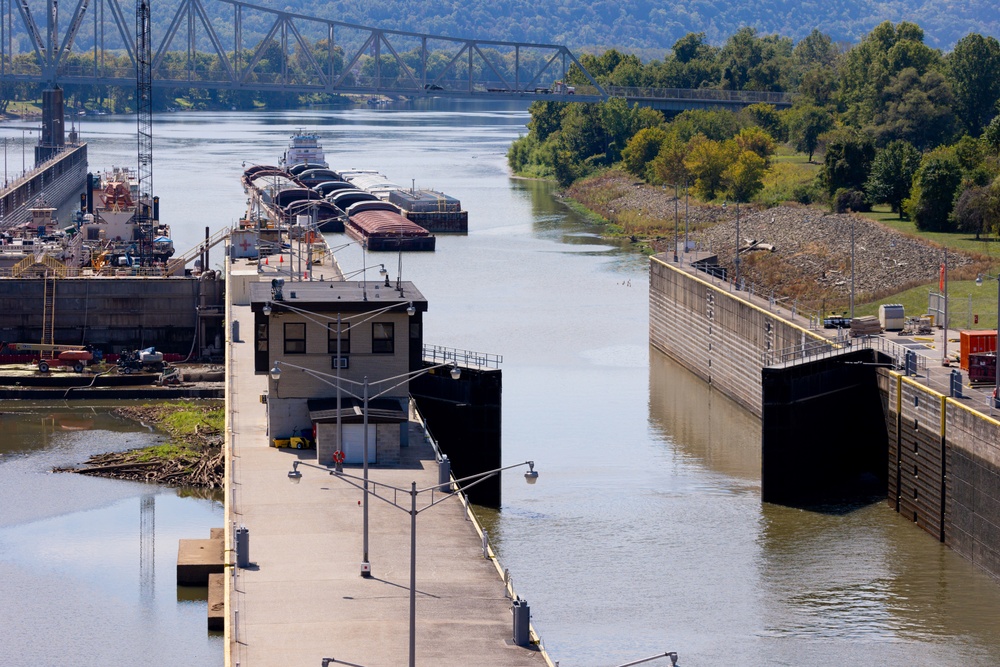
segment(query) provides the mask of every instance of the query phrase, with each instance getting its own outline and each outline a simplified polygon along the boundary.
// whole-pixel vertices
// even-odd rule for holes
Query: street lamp
[[[338,363],[338,374],[334,376],[282,361],[275,361],[274,366],[271,370],[271,377],[277,381],[281,374],[280,366],[286,366],[300,371],[337,389],[338,448],[342,448],[340,417],[340,396],[341,392],[362,402],[363,424],[363,446],[362,459],[364,487],[365,493],[363,500],[363,555],[361,565],[361,577],[371,577],[371,564],[369,558],[369,521],[368,484],[369,438],[368,434],[369,406],[371,400],[378,398],[401,386],[409,381],[439,368],[450,367],[450,378],[457,381],[462,374],[455,361],[439,364],[415,371],[387,378],[370,383],[366,374],[361,382],[339,377],[339,360]],[[372,396],[368,393],[371,385],[378,385],[391,382],[395,383]],[[343,387],[343,382],[361,388],[361,396]],[[338,462],[336,472],[343,471]],[[338,313],[338,342],[340,317]],[[333,378],[335,382],[330,382],[327,378]]]
[[[369,480],[345,473],[334,471],[299,460],[294,460],[292,469],[288,474],[289,481],[298,484],[303,476],[298,469],[300,465],[324,471],[363,491],[367,500],[369,494],[410,515],[410,571],[409,594],[409,667],[415,667],[415,607],[416,575],[416,521],[417,515],[431,508],[485,480],[504,471],[528,465],[529,470],[525,474],[526,481],[531,485],[537,481],[538,472],[534,470],[534,461],[527,461],[497,468],[458,479],[453,482],[454,490],[437,498],[433,497],[440,488],[439,483],[419,490],[415,480],[408,489],[372,481],[372,489],[368,488]],[[431,500],[418,510],[417,499],[419,495],[427,492],[431,493]],[[396,501],[396,494],[407,494],[411,497],[409,509]],[[380,487],[392,494],[380,495],[378,491]]]
[[[994,408],[1000,408],[1000,345],[995,345],[995,387],[992,400],[992,404]],[[998,285],[997,307],[998,323],[998,341],[1000,341],[1000,276],[991,276],[987,274],[978,274],[975,283],[977,287],[982,287],[984,282],[984,278],[997,281]]]
[[[616,667],[630,667],[663,658],[669,658],[671,661],[671,665],[677,665],[678,655],[676,652],[669,651],[619,665]]]

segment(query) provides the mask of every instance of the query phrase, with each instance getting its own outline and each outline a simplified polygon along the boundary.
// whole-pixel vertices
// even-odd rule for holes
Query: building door
[[[345,463],[354,464],[362,464],[364,447],[364,424],[342,424],[343,431]],[[375,424],[368,424],[368,463],[373,465],[376,461],[376,428]]]

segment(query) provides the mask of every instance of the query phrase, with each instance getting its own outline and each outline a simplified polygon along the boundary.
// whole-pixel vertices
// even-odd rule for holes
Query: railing
[[[765,103],[790,107],[795,97],[792,93],[761,91],[736,91],[698,88],[694,89],[639,87],[606,86],[605,89],[610,97],[624,97],[630,99],[668,100],[689,101],[709,101],[722,103],[743,104]],[[576,94],[591,95],[599,95],[597,89],[592,86],[575,86]]]
[[[435,364],[447,363],[452,360],[461,367],[472,368],[499,368],[503,361],[502,355],[482,353],[439,346],[431,346],[425,345],[423,349],[423,361]]]

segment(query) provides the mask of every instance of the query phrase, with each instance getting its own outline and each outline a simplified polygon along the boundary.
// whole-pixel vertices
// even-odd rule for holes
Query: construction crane
[[[140,250],[141,265],[151,265],[153,244],[152,197],[152,66],[151,43],[150,8],[149,0],[136,0],[136,52],[135,56],[137,80],[136,91],[138,148],[138,199],[136,207],[135,219],[142,235]]]

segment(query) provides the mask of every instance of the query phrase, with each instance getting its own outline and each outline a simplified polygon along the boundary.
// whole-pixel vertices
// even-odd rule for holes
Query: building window
[[[268,352],[268,326],[265,322],[257,325],[256,346],[256,350],[259,352]]]
[[[341,330],[340,335],[340,350],[341,354],[350,354],[350,326],[345,322],[341,322],[340,325]],[[328,325],[328,354],[337,355],[337,330],[338,324],[334,322]]]
[[[305,354],[306,350],[306,338],[305,323],[284,323],[284,354]]]
[[[394,323],[381,323],[377,322],[372,324],[372,353],[394,353]]]

